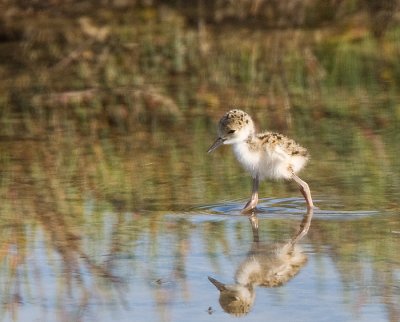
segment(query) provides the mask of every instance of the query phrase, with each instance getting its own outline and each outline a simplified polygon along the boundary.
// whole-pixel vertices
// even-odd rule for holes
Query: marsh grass
[[[360,95],[364,102],[373,102],[369,105],[354,103],[363,107],[357,118],[368,118],[372,112],[377,93],[387,96],[395,95],[399,81],[397,26],[388,29],[383,38],[377,38],[368,29],[368,17],[361,18],[361,23],[311,29],[293,29],[279,30],[259,28],[255,31],[245,27],[232,28],[201,23],[196,28],[189,24],[185,15],[178,10],[166,7],[129,7],[125,10],[93,8],[90,16],[78,15],[63,8],[56,20],[51,11],[37,10],[25,17],[23,11],[16,11],[14,19],[9,28],[20,31],[21,37],[13,44],[20,48],[21,55],[2,64],[3,82],[2,87],[4,95],[1,102],[4,119],[8,119],[13,111],[21,111],[43,128],[50,119],[69,119],[77,123],[78,128],[96,132],[114,128],[131,132],[137,122],[150,122],[154,119],[175,121],[200,114],[212,116],[229,106],[245,106],[261,114],[265,110],[272,114],[279,128],[291,128],[292,113],[310,114],[314,117],[337,112],[344,118],[355,117],[352,107],[345,104],[333,105],[339,93],[347,90],[350,96]]]

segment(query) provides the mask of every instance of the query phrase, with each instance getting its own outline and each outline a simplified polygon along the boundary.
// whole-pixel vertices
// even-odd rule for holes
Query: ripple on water
[[[304,214],[306,210],[303,198],[265,198],[260,200],[257,209],[257,215],[261,218],[272,218],[274,217],[285,218],[302,215]],[[314,218],[326,220],[351,220],[362,217],[377,215],[380,212],[376,210],[344,210],[330,209],[330,207],[337,208],[338,204],[330,205],[328,201],[321,199],[315,201],[320,206],[314,210]],[[213,216],[215,220],[216,214],[220,219],[235,216],[242,216],[241,211],[247,200],[243,200],[228,200],[223,202],[195,207],[191,209],[191,214],[199,214],[209,216]]]

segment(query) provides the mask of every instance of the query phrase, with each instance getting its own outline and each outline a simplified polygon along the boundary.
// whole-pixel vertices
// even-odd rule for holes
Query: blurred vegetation
[[[24,153],[18,160],[27,160],[30,168],[35,161],[37,171],[55,167],[62,176],[71,175],[61,182],[74,182],[74,178],[86,178],[98,191],[100,186],[109,194],[125,194],[137,209],[148,208],[146,200],[154,206],[164,198],[168,208],[216,200],[227,195],[224,187],[211,179],[213,173],[225,173],[227,187],[236,191],[235,197],[243,197],[241,190],[233,187],[243,181],[231,155],[222,164],[220,158],[205,158],[203,153],[214,136],[215,123],[222,113],[233,106],[242,107],[254,115],[259,126],[293,135],[310,148],[313,159],[309,172],[313,184],[328,194],[349,197],[351,204],[394,207],[398,194],[391,200],[386,200],[400,187],[395,145],[399,136],[400,33],[398,5],[393,1],[274,1],[132,1],[95,2],[88,1],[49,2],[3,1],[0,28],[0,76],[0,135],[10,151],[18,148],[10,142],[22,141],[27,150],[9,152],[13,156]],[[4,152],[2,159],[12,168],[18,165]],[[122,145],[109,138],[114,135],[128,136]],[[353,198],[355,185],[369,197]],[[186,185],[191,187],[190,194],[181,192]],[[328,187],[323,186],[328,177],[331,181]],[[63,192],[77,187],[62,187]],[[160,154],[164,160],[160,170]],[[165,203],[156,209],[165,209]],[[188,154],[195,158],[184,158]]]
[[[38,124],[29,128],[28,132],[39,132],[53,126],[57,120],[75,122],[81,131],[100,134],[112,129],[131,131],[139,124],[159,120],[163,123],[196,115],[215,116],[233,105],[245,107],[261,115],[270,114],[276,128],[288,128],[296,114],[306,114],[314,122],[324,117],[335,117],[363,123],[372,122],[376,128],[400,116],[399,106],[393,104],[393,95],[398,89],[400,80],[399,55],[399,7],[396,1],[356,0],[328,1],[310,0],[304,1],[248,0],[234,1],[130,1],[122,0],[97,2],[87,1],[3,1],[0,25],[0,67],[1,119],[9,119],[12,112],[23,112],[24,116]],[[351,98],[347,105],[337,101],[337,94]],[[375,102],[382,104],[379,114],[374,110]]]

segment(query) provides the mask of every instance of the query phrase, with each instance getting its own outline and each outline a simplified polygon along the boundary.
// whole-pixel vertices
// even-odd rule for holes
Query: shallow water
[[[172,137],[161,131],[139,135],[84,139],[71,133],[59,132],[34,140],[11,137],[2,141],[2,177],[0,294],[1,320],[30,321],[175,321],[238,320],[238,316],[225,312],[219,303],[219,291],[208,279],[208,275],[225,284],[234,284],[239,267],[250,258],[249,251],[256,245],[261,245],[257,256],[271,256],[266,250],[286,242],[295,236],[306,213],[304,201],[294,185],[280,182],[263,183],[257,216],[259,220],[258,243],[254,244],[255,232],[248,217],[239,214],[250,193],[250,180],[237,165],[227,147],[213,155],[207,155],[205,151],[214,134],[207,127],[185,133],[187,140],[182,140],[177,130]],[[244,321],[263,321],[267,319],[283,321],[398,321],[400,317],[400,258],[398,250],[400,235],[396,185],[397,181],[395,150],[388,144],[384,144],[386,168],[379,172],[372,172],[375,160],[364,160],[369,167],[360,181],[360,167],[353,162],[360,156],[350,154],[343,158],[318,152],[319,142],[310,140],[309,145],[314,157],[303,176],[310,184],[318,208],[314,213],[308,234],[298,242],[307,261],[298,267],[298,272],[278,287],[270,287],[254,284],[251,288],[255,297],[241,317]],[[367,156],[371,153],[368,146],[357,152]],[[146,141],[148,149],[142,149]]]
[[[193,210],[189,213],[158,213],[145,212],[141,214],[104,212],[99,220],[89,219],[91,227],[84,227],[78,249],[69,249],[71,263],[65,262],[65,258],[44,244],[45,235],[39,231],[28,238],[27,257],[14,276],[3,277],[3,287],[11,281],[9,296],[19,295],[17,299],[3,296],[3,313],[7,321],[11,312],[21,321],[34,319],[51,321],[60,320],[108,321],[113,318],[122,321],[143,321],[149,319],[153,321],[185,321],[189,317],[195,321],[237,319],[223,311],[218,303],[218,292],[206,277],[211,276],[225,283],[233,283],[235,272],[248,253],[253,241],[249,220],[234,210],[225,212],[220,205],[214,208],[221,213]],[[397,320],[399,293],[398,285],[399,259],[396,249],[398,245],[400,225],[398,221],[393,225],[395,218],[381,213],[351,212],[327,213],[316,211],[309,234],[300,244],[308,260],[299,273],[282,286],[274,288],[256,286],[256,298],[248,314],[243,318],[247,321],[259,321],[268,318],[283,321],[328,321],[372,321]],[[259,236],[262,243],[271,244],[284,242],[293,236],[298,229],[303,213],[297,210],[281,215],[264,213],[259,216]],[[380,227],[379,231],[369,232],[372,224]],[[374,250],[385,246],[385,255]],[[232,207],[239,208],[239,204],[231,203]],[[96,230],[96,238],[89,230]]]

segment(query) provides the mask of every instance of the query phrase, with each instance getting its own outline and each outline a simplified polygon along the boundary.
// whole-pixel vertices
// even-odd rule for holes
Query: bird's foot
[[[258,204],[258,200],[250,199],[252,200],[249,200],[243,209],[242,208],[241,214],[253,214],[255,212],[257,204]]]
[[[317,206],[313,205],[311,206],[307,205],[307,210],[310,211],[319,210],[321,209]]]

